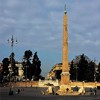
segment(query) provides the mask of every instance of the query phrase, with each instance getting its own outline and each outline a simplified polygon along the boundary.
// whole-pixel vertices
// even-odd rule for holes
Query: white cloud
[[[36,49],[48,51],[50,52],[50,50],[54,51],[61,52],[62,34],[63,17],[63,13],[65,2],[67,6],[68,21],[69,41],[69,50],[74,54],[68,56],[72,56],[73,56],[79,53],[88,53],[94,56],[99,54],[96,54],[97,50],[100,50],[100,41],[99,37],[100,27],[99,29],[100,21],[100,15],[99,11],[100,7],[100,0],[73,0],[24,0],[0,0],[0,46],[4,44],[7,45],[5,41],[13,34],[18,40],[19,41],[18,46],[20,50],[22,46],[25,49],[29,48],[32,49]],[[96,58],[100,59],[99,57]],[[94,52],[95,54],[92,53]]]

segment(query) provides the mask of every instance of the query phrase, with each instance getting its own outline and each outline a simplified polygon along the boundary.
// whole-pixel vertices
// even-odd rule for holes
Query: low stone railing
[[[31,81],[33,82],[30,81],[28,82],[12,82],[7,85],[10,86],[10,85],[14,87],[37,87],[38,85],[38,81]]]
[[[41,80],[37,81],[30,81],[26,82],[28,81],[22,82],[15,82],[7,83],[6,87],[7,86],[11,86],[18,87],[44,87],[50,85],[48,84],[52,85],[53,83],[53,86],[60,86],[59,81],[57,80]],[[81,86],[88,87],[95,87],[100,86],[100,82],[86,82],[82,81],[84,82],[71,82],[68,84],[72,87],[78,86],[79,87],[83,87]]]

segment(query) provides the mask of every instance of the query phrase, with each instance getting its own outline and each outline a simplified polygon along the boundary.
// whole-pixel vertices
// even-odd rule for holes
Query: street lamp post
[[[13,36],[13,34],[10,40],[8,38],[8,43],[12,44],[11,45],[11,52],[13,52],[14,43],[18,44],[17,43],[17,39],[15,40]]]
[[[95,65],[96,60],[94,58],[94,82],[96,82],[96,63]]]
[[[77,73],[78,66],[75,64],[76,76],[76,85],[77,87],[78,75],[78,71]]]
[[[78,69],[77,65],[75,65],[76,73],[76,83],[77,81],[78,76],[77,69]]]
[[[27,69],[28,67],[26,65],[26,82],[27,80]]]
[[[13,61],[12,56],[13,51],[14,43],[18,43],[16,42],[18,41],[13,38],[13,34],[12,36],[9,40],[8,38],[8,43],[10,43],[11,47],[11,68],[12,70],[13,64],[13,62],[12,59]],[[10,78],[10,92],[11,90],[11,70],[9,76]]]

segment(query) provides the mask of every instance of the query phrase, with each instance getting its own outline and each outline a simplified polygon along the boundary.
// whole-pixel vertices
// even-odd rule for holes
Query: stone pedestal
[[[71,86],[69,85],[61,85],[58,91],[57,92],[58,95],[67,95],[72,93]]]
[[[70,80],[69,76],[69,72],[62,72],[61,77],[61,85],[69,85],[70,84],[69,80]]]
[[[66,93],[71,92],[71,86],[69,85],[61,85],[60,88],[61,91]]]

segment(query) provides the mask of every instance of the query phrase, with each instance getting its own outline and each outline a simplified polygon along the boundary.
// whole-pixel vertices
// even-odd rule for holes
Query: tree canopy
[[[76,58],[72,60],[71,64],[70,65],[70,76],[71,80],[76,80],[77,79],[79,81],[94,81],[95,77],[94,78],[95,72],[95,63],[89,59],[86,55],[82,54],[83,55],[76,56]]]
[[[33,77],[34,80],[40,80],[38,79],[42,76],[40,76],[41,72],[41,68],[40,68],[41,66],[41,62],[38,57],[37,52],[35,52],[31,63],[31,59],[30,59],[32,56],[32,51],[30,50],[28,50],[24,52],[24,59],[23,63],[24,69],[24,75],[27,80],[27,77],[30,81]]]

